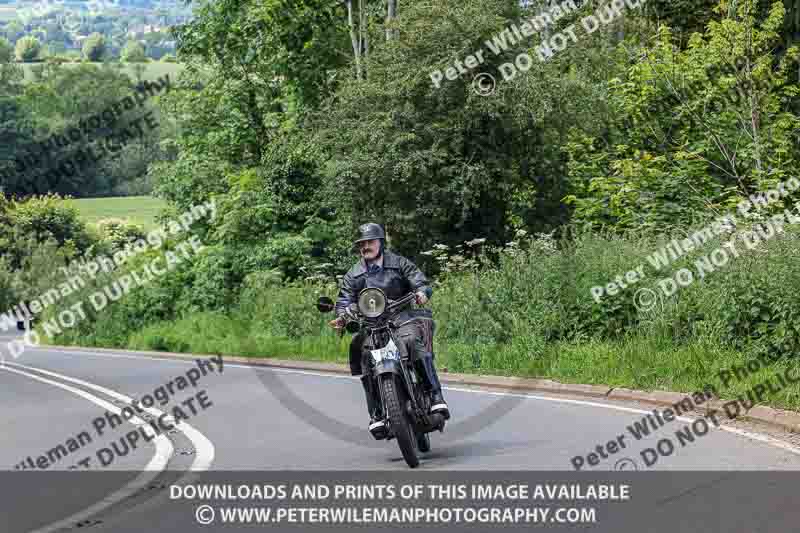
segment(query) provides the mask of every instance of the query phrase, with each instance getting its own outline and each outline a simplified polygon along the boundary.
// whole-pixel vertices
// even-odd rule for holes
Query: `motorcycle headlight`
[[[382,290],[375,288],[366,288],[360,294],[358,300],[358,306],[360,313],[369,318],[376,318],[383,314],[386,307],[386,297]]]

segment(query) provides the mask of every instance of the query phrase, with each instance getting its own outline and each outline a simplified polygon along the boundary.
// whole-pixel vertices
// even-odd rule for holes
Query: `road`
[[[210,361],[201,366],[190,360],[156,359],[143,354],[98,352],[87,349],[36,348],[27,350],[18,360],[6,360],[0,371],[0,422],[3,428],[0,464],[4,470],[64,471],[71,468],[119,472],[119,476],[103,491],[124,490],[84,516],[119,514],[136,487],[205,471],[408,471],[395,442],[374,442],[369,435],[361,383],[348,376],[257,367],[223,362],[220,367]],[[424,454],[419,471],[574,471],[575,457],[582,456],[583,471],[598,472],[614,470],[686,471],[799,470],[800,450],[788,441],[738,426],[710,430],[678,445],[671,455],[661,457],[648,469],[640,452],[666,437],[678,444],[675,432],[695,418],[675,421],[637,442],[627,428],[654,407],[533,394],[444,387],[453,417],[444,433],[432,433],[432,452]],[[51,494],[62,503],[48,516],[19,519],[26,529],[74,515],[98,502],[95,493],[71,490]],[[135,417],[111,429],[112,413],[147,395],[155,398],[157,389],[165,390],[166,405],[159,400]],[[585,463],[599,445],[608,457],[595,456],[596,466]],[[159,418],[169,430],[145,432],[144,425],[156,428]],[[179,405],[186,418],[176,425],[174,407]],[[184,376],[192,377],[196,382],[178,390]],[[155,437],[145,443],[143,435]],[[62,452],[51,452],[62,445]]]

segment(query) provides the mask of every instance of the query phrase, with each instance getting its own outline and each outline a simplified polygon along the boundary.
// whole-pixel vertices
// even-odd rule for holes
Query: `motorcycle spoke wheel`
[[[409,420],[404,407],[406,402],[404,390],[395,380],[394,375],[388,375],[383,382],[386,402],[386,406],[389,416],[392,430],[395,435],[402,454],[409,467],[416,468],[419,464],[419,459],[417,455],[417,439],[413,428]]]

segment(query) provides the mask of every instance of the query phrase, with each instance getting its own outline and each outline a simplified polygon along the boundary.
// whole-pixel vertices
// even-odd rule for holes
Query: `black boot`
[[[431,395],[431,413],[437,413],[442,414],[445,420],[448,420],[450,417],[449,409],[443,397],[442,393],[440,389],[433,391]]]
[[[431,392],[431,413],[439,413],[443,415],[446,420],[450,418],[450,414],[447,404],[444,399],[441,390],[441,386],[434,363],[434,358],[432,353],[423,353],[420,358],[425,370],[427,384],[429,384]]]
[[[362,375],[361,380],[366,396],[367,406],[370,419],[369,429],[372,435],[378,440],[385,438],[386,433],[386,429],[382,414],[372,388],[372,376]]]

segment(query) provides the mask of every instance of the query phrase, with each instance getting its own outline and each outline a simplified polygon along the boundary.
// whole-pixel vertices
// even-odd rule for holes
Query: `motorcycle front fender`
[[[374,371],[376,376],[380,376],[386,374],[392,373],[393,374],[402,375],[402,371],[400,367],[400,362],[396,360],[390,359],[385,359],[374,364]]]

